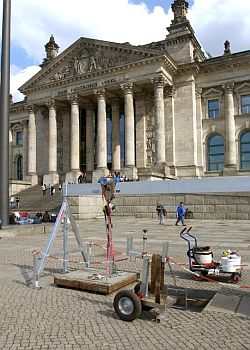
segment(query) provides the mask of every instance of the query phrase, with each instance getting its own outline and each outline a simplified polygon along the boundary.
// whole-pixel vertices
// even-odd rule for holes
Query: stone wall
[[[137,217],[141,217],[156,218],[156,212],[155,210],[157,202],[161,202],[167,210],[169,218],[175,218],[176,207],[182,200],[185,204],[185,207],[188,207],[194,214],[194,218],[199,219],[241,219],[245,220],[250,219],[250,194],[238,196],[239,195],[228,195],[222,194],[218,195],[204,194],[200,195],[188,194],[183,195],[177,194],[179,195],[163,195],[141,196],[125,196],[117,198],[113,201],[116,206],[116,215],[133,215]]]
[[[233,220],[250,220],[250,193],[249,193],[239,195],[235,194],[226,195],[228,194],[205,194],[165,195],[149,195],[145,196],[137,195],[131,196],[125,195],[116,197],[113,202],[117,208],[113,215],[120,216],[134,216],[140,218],[156,218],[156,203],[161,201],[168,213],[168,218],[175,218],[176,207],[182,200],[185,204],[185,207],[188,207],[194,214],[194,219],[210,219]],[[82,197],[73,197],[69,199],[71,209],[76,219],[95,218],[102,215],[102,208],[103,202],[101,196],[86,196]]]

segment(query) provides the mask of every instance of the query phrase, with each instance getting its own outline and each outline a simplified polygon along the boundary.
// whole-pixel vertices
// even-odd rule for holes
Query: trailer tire
[[[138,297],[134,292],[135,291],[127,290],[123,290],[119,292],[118,292],[115,297],[113,303],[114,308],[117,314],[121,319],[125,321],[130,322],[136,319],[141,314],[142,308],[141,302]]]
[[[240,280],[240,274],[238,273],[233,273],[230,277],[230,281],[231,283],[235,283],[235,284],[239,282]]]

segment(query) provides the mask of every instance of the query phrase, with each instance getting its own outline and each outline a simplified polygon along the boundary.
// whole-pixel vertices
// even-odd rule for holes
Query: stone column
[[[152,81],[154,85],[154,100],[155,122],[155,161],[156,165],[161,165],[165,163],[165,151],[166,153],[165,146],[165,126],[164,103],[164,81],[163,77],[157,77],[153,79],[152,80]]]
[[[166,173],[167,177],[176,176],[175,157],[176,153],[175,148],[175,139],[176,141],[175,132],[175,116],[174,118],[175,112],[175,90],[174,86],[169,86],[168,88],[164,90],[164,102],[165,124],[165,147],[167,151],[166,152],[166,162],[168,166],[169,167],[166,167],[167,172]]]
[[[79,139],[80,135],[79,124],[79,107],[78,98],[76,94],[73,95],[69,97],[69,98],[71,105],[70,129],[70,170],[71,171],[66,174],[66,182],[75,183],[77,183],[78,178],[80,174],[80,167],[79,144]]]
[[[97,168],[106,168],[107,166],[107,146],[106,125],[106,104],[105,93],[105,89],[101,89],[97,91],[98,110],[97,125]]]
[[[106,120],[106,106],[105,89],[99,89],[95,91],[95,93],[97,97],[98,108],[97,115],[97,145],[96,149],[97,153],[96,157],[97,165],[97,170],[94,172],[93,177],[93,182],[97,182],[101,176],[104,176],[108,174],[107,163],[107,143]]]
[[[112,109],[112,169],[115,171],[120,171],[120,166],[121,168],[120,161],[120,118],[119,99],[114,99],[111,101]]]
[[[38,181],[36,169],[36,115],[35,117],[36,110],[34,106],[29,106],[28,109],[29,113],[28,136],[28,180],[31,182],[32,186],[38,183]]]
[[[47,184],[47,185],[52,184],[50,185],[55,184],[59,182],[59,177],[57,173],[57,128],[56,113],[56,109],[55,102],[53,99],[51,102],[47,103],[47,104],[49,111],[49,125],[48,129],[49,129],[48,151],[48,173],[44,175],[44,177],[43,182]]]
[[[147,163],[147,140],[146,129],[147,125],[146,114],[146,98],[145,93],[141,92],[143,93],[137,93],[136,96],[135,107],[136,113],[136,163],[138,170],[138,172],[142,173],[146,167]],[[140,174],[138,174],[139,176],[140,178]]]
[[[124,172],[126,172],[129,178],[137,178],[137,172],[135,168],[135,142],[134,121],[134,117],[133,94],[133,82],[127,82],[129,83],[122,84],[121,87],[124,92],[124,96],[125,102],[124,100],[125,114],[125,165]]]
[[[225,97],[226,113],[225,112],[226,121],[226,125],[225,156],[225,168],[228,168],[229,173],[231,176],[231,169],[234,173],[237,167],[236,156],[235,130],[234,107],[233,89],[234,83],[224,84]],[[227,169],[225,169],[226,171],[227,173]]]
[[[87,177],[89,181],[92,177],[92,173],[94,169],[94,123],[93,119],[94,115],[93,107],[92,103],[88,103],[85,108],[86,114],[86,165]]]
[[[202,88],[196,87],[196,118],[197,138],[197,165],[200,177],[201,176],[203,176],[205,167],[204,161],[203,148],[203,144],[202,137],[203,139],[202,119]]]
[[[23,133],[23,177],[25,181],[27,177],[28,155],[28,122],[29,121],[25,120],[21,122]]]

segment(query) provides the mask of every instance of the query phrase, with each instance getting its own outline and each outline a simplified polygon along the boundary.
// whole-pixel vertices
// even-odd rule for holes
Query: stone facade
[[[10,116],[10,177],[14,180],[29,181],[32,185],[42,182],[49,184],[66,181],[72,183],[76,182],[81,171],[86,171],[88,181],[95,181],[110,171],[118,171],[134,179],[145,180],[250,174],[250,51],[235,53],[230,52],[230,44],[227,40],[221,57],[208,58],[203,51],[186,16],[188,5],[187,1],[175,0],[172,5],[174,16],[164,40],[139,46],[134,46],[128,43],[122,44],[84,38],[79,39],[58,56],[59,47],[52,35],[45,47],[47,56],[41,65],[41,70],[19,89],[25,96],[24,102],[11,103]]]

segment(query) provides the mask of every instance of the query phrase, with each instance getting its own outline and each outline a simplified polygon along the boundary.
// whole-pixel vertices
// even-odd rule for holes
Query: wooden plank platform
[[[117,290],[122,288],[131,283],[135,282],[140,276],[139,272],[134,272],[120,271],[111,277],[106,276],[106,270],[87,268],[83,270],[79,270],[62,275],[54,275],[54,282],[57,286],[62,287],[71,288],[104,294],[109,294]]]

